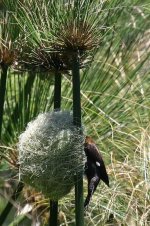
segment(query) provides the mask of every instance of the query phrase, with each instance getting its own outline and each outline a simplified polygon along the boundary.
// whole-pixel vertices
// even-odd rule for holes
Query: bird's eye
[[[96,162],[96,165],[100,167],[100,162]]]

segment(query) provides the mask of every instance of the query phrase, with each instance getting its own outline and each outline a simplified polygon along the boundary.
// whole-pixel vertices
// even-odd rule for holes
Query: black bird
[[[85,164],[85,174],[87,178],[88,182],[88,193],[84,203],[84,207],[86,208],[88,206],[93,194],[95,191],[101,179],[108,187],[109,185],[109,180],[108,176],[102,156],[91,137],[87,136],[86,137],[84,145],[84,149],[87,159],[86,163]]]

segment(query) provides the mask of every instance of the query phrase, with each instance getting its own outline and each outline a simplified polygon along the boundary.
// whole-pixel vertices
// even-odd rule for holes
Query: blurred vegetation
[[[110,179],[110,189],[101,183],[94,195],[89,208],[85,215],[85,226],[121,225],[150,226],[150,93],[149,89],[150,79],[150,4],[148,0],[129,0],[125,1],[117,0],[92,1],[88,0],[57,0],[53,1],[43,0],[6,0],[0,2],[0,114],[0,213],[4,209],[18,183],[18,161],[17,144],[20,133],[24,131],[28,123],[40,113],[53,110],[54,73],[58,70],[62,75],[62,109],[72,109],[72,79],[70,69],[70,59],[66,53],[77,47],[80,53],[81,69],[81,88],[82,120],[86,133],[94,138],[103,155],[108,171]],[[13,202],[13,207],[9,215],[5,220],[4,225],[36,225],[39,221],[41,225],[47,225],[49,200],[26,184],[18,200]],[[59,221],[61,226],[74,226],[74,190],[68,196],[59,201]],[[80,25],[80,20],[84,21],[84,27]],[[87,185],[85,181],[85,194]]]

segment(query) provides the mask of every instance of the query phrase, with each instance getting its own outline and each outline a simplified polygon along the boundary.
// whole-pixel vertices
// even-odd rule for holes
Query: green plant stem
[[[54,96],[54,110],[60,110],[61,106],[61,74],[57,72],[55,74],[55,81]]]
[[[61,75],[60,73],[56,71],[55,76],[54,94],[54,110],[56,111],[60,110],[61,106]],[[52,226],[57,226],[58,224],[58,201],[56,201],[50,200],[50,216],[49,225]]]
[[[9,136],[11,136],[14,129],[12,127],[11,122],[11,120],[16,128],[17,126],[17,125],[20,115],[22,112],[22,106],[24,101],[26,110],[27,110],[27,101],[29,96],[30,96],[32,88],[33,88],[34,81],[35,79],[35,75],[32,73],[31,72],[28,76],[26,83],[23,90],[20,92],[19,97],[19,102],[16,103],[14,110],[9,121],[8,122],[6,129],[6,130],[9,134]],[[26,117],[28,117],[26,120],[27,121],[29,120],[29,113],[27,114],[26,112]]]
[[[9,213],[13,206],[12,202],[9,201],[8,202],[5,208],[1,214],[0,217],[0,225],[2,225],[5,221]],[[16,189],[11,197],[11,200],[13,201],[17,200],[18,197],[22,190],[24,186],[24,184],[20,181],[17,186],[17,189]]]
[[[73,120],[74,125],[78,127],[81,127],[81,108],[80,89],[80,76],[79,63],[78,54],[75,54],[75,55],[73,58],[72,72],[73,80]],[[84,215],[83,196],[83,173],[78,173],[75,177],[75,206],[76,222],[76,226],[83,226],[84,224]]]
[[[5,95],[6,89],[6,85],[8,70],[8,66],[4,65],[2,66],[1,64],[1,69],[2,69],[1,73],[0,88],[0,137],[1,139],[2,130],[3,114],[4,109]]]
[[[26,83],[24,91],[24,96],[26,102],[27,100],[27,98],[29,94],[31,91],[35,77],[34,75],[29,75],[29,76]],[[10,202],[8,202],[5,208],[0,216],[0,224],[1,226],[2,222],[4,222],[11,209],[13,206],[14,205]],[[16,201],[18,197],[22,190],[24,186],[23,182],[20,181],[18,184],[16,189],[11,197],[11,200]],[[14,111],[12,115],[12,118],[17,119],[18,119],[19,113],[19,103],[17,103],[15,107]],[[3,90],[5,86],[6,88],[6,79],[7,75],[5,72],[4,76],[5,74],[5,81],[2,75],[1,78],[1,86]],[[10,133],[10,127],[8,122],[8,127],[7,129]],[[23,96],[23,91],[20,95],[20,98],[24,97]],[[2,77],[4,81],[3,82],[2,84]],[[1,106],[0,108],[1,109]],[[1,113],[1,110],[0,111]]]
[[[50,218],[49,225],[52,226],[57,226],[58,224],[58,201],[56,201],[50,200]]]

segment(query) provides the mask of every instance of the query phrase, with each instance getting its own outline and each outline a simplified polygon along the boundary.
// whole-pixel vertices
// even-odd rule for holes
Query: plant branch
[[[7,76],[8,70],[8,66],[5,65],[1,65],[1,69],[2,69],[1,73],[0,88],[0,137],[1,139],[2,129],[3,116],[4,106],[5,99],[6,87]]]

